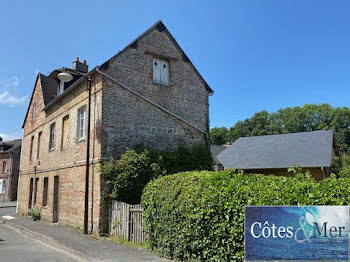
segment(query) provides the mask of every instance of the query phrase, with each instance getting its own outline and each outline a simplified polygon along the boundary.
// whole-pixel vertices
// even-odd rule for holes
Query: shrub
[[[110,199],[115,199],[132,204],[136,204],[140,203],[142,192],[148,182],[163,175],[175,173],[182,171],[212,169],[213,165],[213,161],[209,149],[204,145],[199,145],[189,149],[185,147],[181,147],[175,152],[168,152],[149,149],[139,146],[134,149],[129,149],[122,155],[120,160],[111,160],[103,164],[100,171],[109,187],[109,194],[103,193],[103,202],[108,203]]]
[[[142,196],[142,202],[144,211],[145,228],[151,248],[166,257],[183,261],[243,261],[244,253],[243,235],[244,231],[244,207],[248,205],[348,205],[350,194],[348,189],[350,185],[350,179],[345,178],[337,179],[333,176],[318,183],[308,175],[299,174],[292,178],[251,174],[236,173],[231,170],[220,172],[187,172],[163,177],[153,181],[147,185]]]
[[[186,171],[201,170],[213,170],[213,164],[214,164],[210,150],[206,144],[200,144],[190,149],[184,146],[180,146],[175,152],[163,151],[147,148],[140,145],[135,148],[135,151],[139,153],[147,149],[150,153],[151,160],[159,165],[161,169],[165,171],[167,175],[168,174],[173,174]]]
[[[150,158],[150,154],[148,150],[145,150],[138,154],[133,149],[129,149],[122,155],[120,160],[116,160],[112,159],[108,162],[104,163],[101,168],[101,172],[107,183],[107,184],[111,186],[111,194],[107,195],[110,198],[129,203],[140,203],[141,193],[148,182],[164,173],[157,164],[152,162]]]
[[[31,218],[35,221],[37,221],[41,219],[41,212],[39,208],[33,208],[29,210],[29,215],[33,217]]]

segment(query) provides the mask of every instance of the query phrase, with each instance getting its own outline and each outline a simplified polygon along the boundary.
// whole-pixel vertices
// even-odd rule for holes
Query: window
[[[30,149],[29,156],[29,160],[32,161],[33,149],[34,140],[34,136],[31,137]]]
[[[37,151],[37,159],[40,159],[40,148],[41,140],[42,132],[39,132],[38,136]]]
[[[78,110],[77,128],[77,140],[80,141],[84,139],[85,139],[86,128],[85,127],[86,108],[87,107],[84,107],[86,106],[82,107]]]
[[[7,173],[7,161],[3,161],[2,173],[4,174]]]
[[[165,60],[155,58],[154,60],[153,58],[153,82],[156,83],[165,85],[169,85],[169,62]]]
[[[5,194],[6,188],[6,180],[2,179],[0,179],[0,194]]]
[[[39,178],[36,178],[35,181],[35,186],[34,195],[34,199],[33,203],[34,201],[33,205],[35,205],[37,201],[37,193],[38,189],[37,191],[38,188]]]
[[[60,81],[59,88],[59,95],[63,93],[64,91],[64,82],[62,81]]]
[[[35,101],[33,104],[32,120],[33,122],[35,120],[37,111],[37,105]]]
[[[48,190],[48,177],[45,177],[44,179],[43,194],[43,200],[42,204],[43,206],[47,206]]]
[[[55,146],[55,123],[52,123],[50,126],[50,132],[49,145],[49,149],[50,151],[54,150]]]
[[[62,120],[62,128],[61,145],[61,150],[63,150],[67,148],[69,144],[69,126],[69,117],[67,114]]]

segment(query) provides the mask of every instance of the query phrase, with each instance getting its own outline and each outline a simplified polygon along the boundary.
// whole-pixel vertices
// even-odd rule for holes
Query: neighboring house
[[[225,143],[227,144],[219,145],[212,144],[210,147],[211,154],[214,162],[214,165],[215,171],[223,171],[224,169],[223,165],[220,162],[217,157],[221,152],[230,146],[230,143]]]
[[[90,155],[89,226],[93,220],[93,230],[100,232],[107,230],[108,208],[100,202],[102,193],[105,189],[104,182],[98,170],[101,161],[120,156],[125,150],[139,144],[162,150],[176,150],[179,145],[193,146],[199,144],[208,143],[209,120],[209,103],[208,96],[214,93],[192,64],[163,23],[159,21],[121,51],[98,67],[89,71],[86,62],[74,61],[72,69],[64,68],[54,70],[47,76],[39,73],[36,79],[32,95],[23,126],[23,141],[18,206],[18,212],[26,212],[33,207],[41,207],[41,217],[45,220],[83,227],[85,176],[88,100],[88,93],[86,89],[86,77],[90,77],[92,81]],[[57,75],[62,72],[71,74],[74,78],[68,83],[60,82]]]
[[[271,135],[248,137],[242,137],[233,143],[230,147],[219,154],[218,159],[223,165],[225,169],[231,168],[251,173],[269,174],[290,176],[293,174],[287,171],[287,169],[294,166],[300,166],[304,171],[309,170],[312,176],[319,181],[329,176],[334,159],[334,157],[338,155],[334,137],[333,131],[329,130],[327,131],[321,130],[316,131],[275,135]]]
[[[17,200],[17,192],[19,171],[20,159],[21,146],[22,140],[20,139],[15,140],[11,141],[2,141],[2,138],[0,136],[0,200],[5,201],[13,201]]]

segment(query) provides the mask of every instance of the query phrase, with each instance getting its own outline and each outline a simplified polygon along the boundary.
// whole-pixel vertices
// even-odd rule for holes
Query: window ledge
[[[153,83],[153,84],[158,86],[165,87],[169,87],[170,85],[169,84],[165,84],[154,82]]]
[[[85,141],[85,138],[82,138],[78,140],[77,139],[76,143],[80,143]]]

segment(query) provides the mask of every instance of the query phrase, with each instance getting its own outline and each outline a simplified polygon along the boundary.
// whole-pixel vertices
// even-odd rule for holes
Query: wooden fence
[[[113,200],[110,209],[109,221],[110,227],[110,235],[130,241],[136,243],[144,242],[146,239],[145,233],[143,231],[143,210],[141,204],[134,205],[130,205],[126,203]]]

